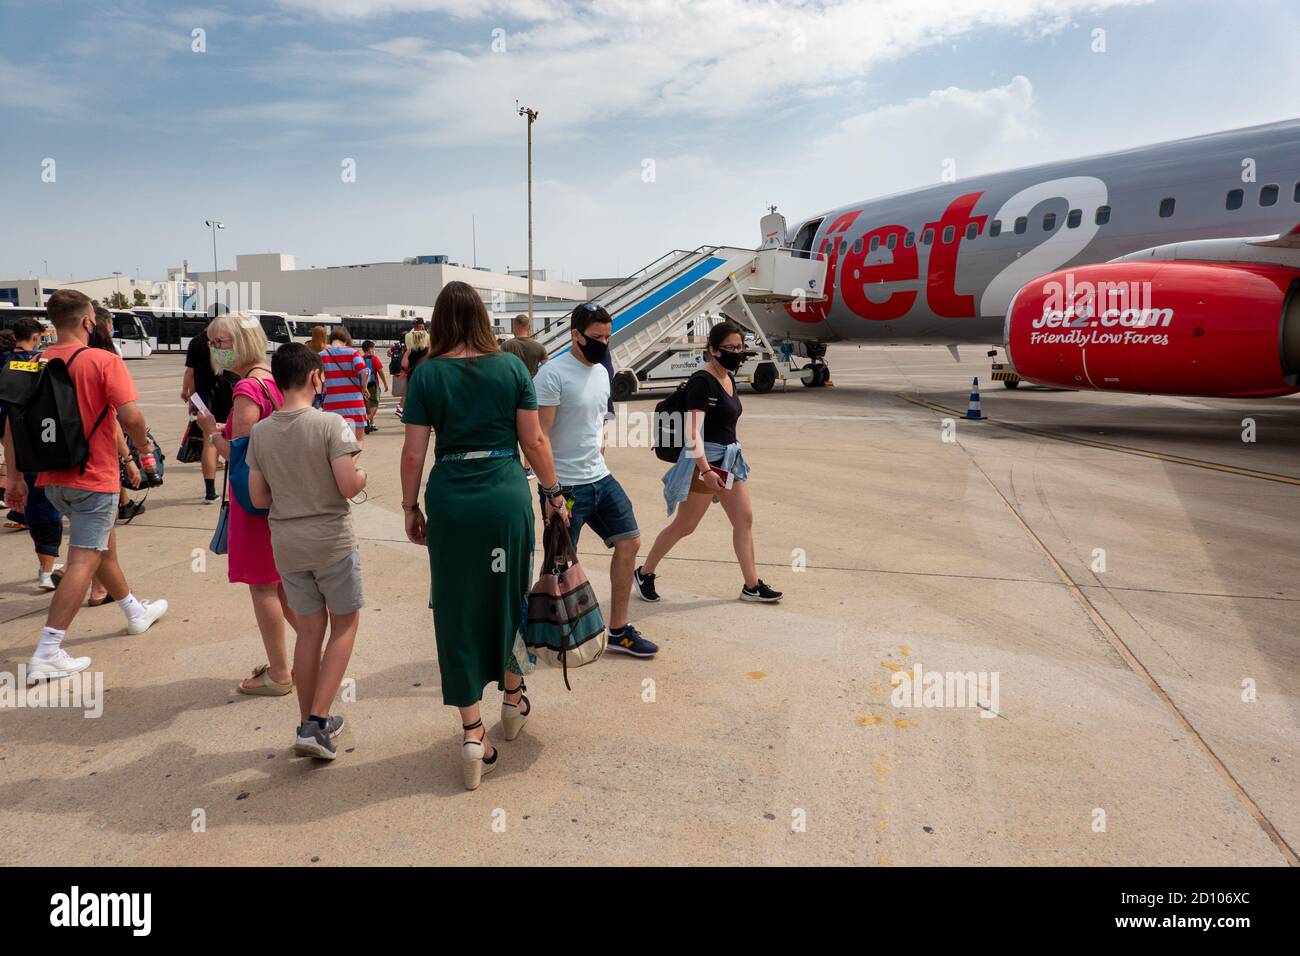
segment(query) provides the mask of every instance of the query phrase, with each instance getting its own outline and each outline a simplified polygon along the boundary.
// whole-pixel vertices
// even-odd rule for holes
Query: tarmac
[[[324,764],[291,755],[296,701],[238,696],[236,682],[263,659],[246,588],[226,583],[226,559],[205,553],[218,510],[202,504],[199,468],[173,460],[183,424],[179,355],[131,362],[144,410],[168,457],[165,485],[150,492],[145,513],[117,531],[123,565],[138,597],[168,599],[171,611],[145,635],[127,636],[117,607],[82,609],[68,634],[68,650],[91,657],[105,689],[102,717],[71,708],[0,707],[0,823],[16,844],[9,865],[735,864],[846,865],[1295,865],[1300,841],[1300,583],[1300,400],[1248,402],[1004,388],[989,381],[984,352],[840,347],[830,349],[834,388],[742,392],[760,574],[787,597],[777,607],[741,603],[728,523],[719,508],[659,567],[660,604],[632,603],[632,621],[662,649],[653,661],[611,655],[571,673],[568,692],[558,671],[541,667],[528,683],[536,714],[516,742],[501,740],[496,689],[486,692],[484,714],[502,763],[475,793],[460,785],[458,715],[441,704],[424,551],[403,538],[397,467],[402,431],[388,400],[365,450],[369,498],[356,508],[367,599],[351,669],[339,759]],[[32,651],[47,608],[27,535],[0,531],[0,671],[15,675]],[[644,554],[666,519],[659,478],[666,468],[644,447],[611,447],[606,458],[636,505]],[[900,695],[919,666],[922,673],[973,674],[985,691],[972,699]],[[608,552],[589,532],[578,549],[603,603],[608,598]],[[972,375],[980,375],[985,422],[962,420]],[[648,413],[654,401],[640,398],[625,408]]]

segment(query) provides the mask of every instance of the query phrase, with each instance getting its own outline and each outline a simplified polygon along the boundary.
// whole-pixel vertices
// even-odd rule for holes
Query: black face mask
[[[588,338],[585,342],[577,344],[586,360],[594,365],[602,363],[608,351],[608,343],[603,341]]]
[[[716,361],[728,372],[736,372],[745,360],[746,356],[744,352],[738,352],[720,351],[716,357]]]

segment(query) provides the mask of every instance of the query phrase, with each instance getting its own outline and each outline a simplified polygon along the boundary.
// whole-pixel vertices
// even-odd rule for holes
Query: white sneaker
[[[57,589],[57,582],[54,578],[54,573],[61,571],[65,566],[61,564],[56,564],[50,572],[46,572],[38,570],[38,574],[36,583],[38,588],[48,591],[53,591]]]
[[[145,614],[128,620],[127,629],[129,634],[136,635],[141,634],[150,628],[152,624],[164,615],[169,607],[165,598],[150,602],[141,602],[145,609]]]
[[[80,672],[88,668],[93,660],[89,657],[72,657],[61,647],[52,659],[39,659],[33,656],[29,661],[27,667],[27,679],[29,684],[41,680],[49,680],[56,679]]]

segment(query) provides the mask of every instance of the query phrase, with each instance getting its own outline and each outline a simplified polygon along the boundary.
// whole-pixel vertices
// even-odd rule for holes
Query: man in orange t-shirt
[[[28,680],[53,679],[82,671],[92,663],[89,657],[72,658],[60,645],[96,574],[126,615],[128,633],[141,634],[167,611],[167,601],[141,602],[132,594],[118,561],[113,529],[120,488],[120,474],[112,412],[137,449],[152,449],[135,387],[120,355],[86,346],[96,322],[91,300],[76,290],[60,289],[51,295],[45,308],[59,338],[40,357],[45,361],[58,358],[67,362],[90,452],[85,467],[39,473],[37,483],[53,506],[69,518],[69,555],[63,576],[54,594],[38,646],[27,667]],[[7,495],[13,507],[22,510],[29,489],[20,474]],[[6,460],[14,460],[11,433],[7,428],[4,439]],[[140,455],[145,472],[156,472],[153,454]]]

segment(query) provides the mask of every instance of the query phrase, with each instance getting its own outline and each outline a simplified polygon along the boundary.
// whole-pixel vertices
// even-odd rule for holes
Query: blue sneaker
[[[622,653],[641,658],[653,657],[659,649],[657,645],[641,636],[639,632],[629,623],[620,630],[616,631],[611,629],[608,636],[607,651]]]

